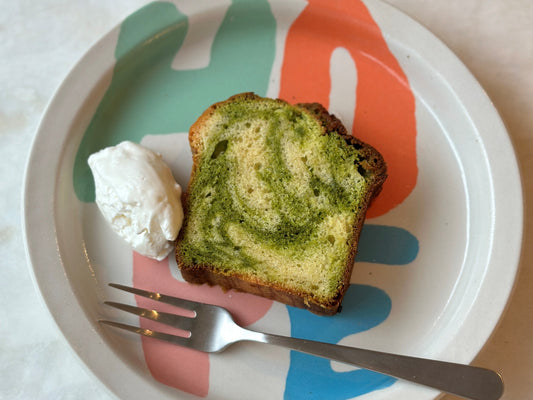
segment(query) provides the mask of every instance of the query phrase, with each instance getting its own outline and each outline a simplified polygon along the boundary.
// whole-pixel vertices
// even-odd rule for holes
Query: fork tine
[[[144,297],[157,301],[163,302],[177,307],[192,311],[202,306],[202,303],[192,301],[174,297],[167,295],[162,294],[148,291],[119,284],[109,283],[109,286]]]
[[[120,303],[107,301],[103,303],[113,307],[139,316],[151,320],[183,330],[188,330],[192,329],[192,323],[194,319],[189,317],[181,316],[164,312],[142,308]]]
[[[168,342],[177,345],[186,347],[190,347],[190,342],[188,338],[173,335],[133,326],[116,322],[105,320],[99,320],[99,323],[109,325],[114,327],[132,332],[148,337]]]

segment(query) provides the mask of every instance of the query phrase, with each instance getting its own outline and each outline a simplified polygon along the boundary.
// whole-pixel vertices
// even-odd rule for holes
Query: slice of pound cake
[[[191,179],[184,200],[185,219],[177,241],[176,256],[183,278],[192,283],[206,283],[259,295],[323,315],[335,314],[349,285],[360,233],[368,205],[386,179],[386,165],[380,153],[372,147],[349,135],[340,121],[318,103],[291,105],[284,101],[260,97],[252,93],[242,93],[209,107],[190,128],[189,137],[193,158]]]

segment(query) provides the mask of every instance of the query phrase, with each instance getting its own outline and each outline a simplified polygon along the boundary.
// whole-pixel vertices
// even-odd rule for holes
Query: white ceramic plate
[[[311,1],[234,2],[182,1],[171,3],[154,3],[132,15],[89,50],[64,81],[42,119],[27,166],[24,205],[24,218],[27,252],[36,283],[47,306],[66,339],[97,378],[120,398],[195,398],[192,393],[212,399],[293,398],[432,399],[437,392],[340,365],[260,345],[243,344],[217,355],[190,355],[97,325],[102,317],[138,323],[136,319],[108,309],[101,303],[108,298],[133,303],[139,300],[107,287],[111,281],[179,294],[181,288],[192,297],[222,299],[246,316],[253,328],[414,355],[467,363],[477,354],[497,324],[514,283],[521,246],[523,216],[521,184],[515,156],[503,123],[481,87],[456,57],[428,31],[393,8],[376,0],[349,6],[340,1],[334,10],[322,8]],[[129,138],[161,152],[172,168],[179,183],[186,186],[191,162],[186,133],[191,122],[210,104],[246,90],[273,97],[282,96],[291,101],[321,101],[386,156],[391,177],[367,221],[352,282],[352,291],[340,316],[324,320],[279,304],[230,293],[225,296],[213,290],[192,288],[182,282],[174,262],[151,263],[135,254],[108,229],[92,200],[92,180],[85,164],[88,153]]]

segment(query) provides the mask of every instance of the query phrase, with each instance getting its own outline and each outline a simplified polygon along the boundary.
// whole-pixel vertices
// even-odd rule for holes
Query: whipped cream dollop
[[[174,247],[174,242],[183,223],[183,211],[181,201],[181,187],[176,182],[169,167],[164,162],[161,155],[136,143],[126,141],[115,146],[106,148],[90,156],[88,162],[94,177],[96,203],[105,219],[116,233],[128,242],[135,251],[145,256],[159,260],[164,259]]]

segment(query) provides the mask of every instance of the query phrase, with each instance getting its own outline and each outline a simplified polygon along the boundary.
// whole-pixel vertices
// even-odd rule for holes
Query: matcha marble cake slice
[[[339,120],[319,104],[305,104],[291,105],[285,101],[259,97],[251,93],[243,93],[213,105],[204,112],[190,129],[189,138],[193,156],[193,168],[190,182],[184,197],[185,220],[177,241],[176,256],[183,278],[191,283],[219,285],[224,289],[234,289],[262,296],[323,315],[335,314],[349,285],[360,232],[368,205],[386,179],[386,164],[378,151],[350,135]]]

